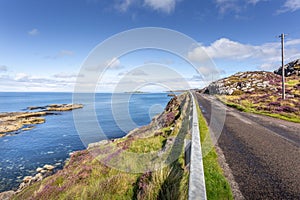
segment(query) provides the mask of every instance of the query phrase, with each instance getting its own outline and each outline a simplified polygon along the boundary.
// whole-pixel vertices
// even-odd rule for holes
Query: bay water
[[[28,131],[24,131],[17,134],[8,134],[7,136],[0,138],[0,192],[17,188],[25,176],[36,175],[35,171],[37,167],[41,167],[47,164],[55,165],[57,169],[61,169],[65,161],[71,152],[84,149],[86,148],[79,135],[74,122],[74,112],[81,113],[90,113],[86,111],[92,106],[94,106],[97,119],[102,130],[106,137],[110,139],[122,137],[126,135],[128,130],[121,129],[115,119],[116,114],[112,109],[112,105],[118,105],[120,109],[128,108],[130,117],[136,127],[142,126],[148,124],[153,116],[160,113],[166,105],[170,98],[166,93],[151,93],[131,94],[128,102],[128,94],[119,94],[113,104],[112,103],[112,94],[108,93],[95,93],[95,101],[93,105],[86,105],[81,109],[65,112],[61,112],[57,115],[45,115],[46,123],[37,125],[34,129]],[[22,93],[4,92],[0,93],[0,112],[29,111],[25,109],[30,106],[45,106],[51,104],[65,104],[72,103],[72,93],[32,93],[26,92]],[[95,133],[99,130],[93,126],[89,126],[87,121],[86,132],[91,134],[89,142],[95,142],[99,141],[99,137],[93,137]],[[82,120],[89,120],[84,116]],[[78,103],[82,103],[77,98]],[[122,115],[117,118],[122,118]],[[125,117],[124,120],[129,120]]]

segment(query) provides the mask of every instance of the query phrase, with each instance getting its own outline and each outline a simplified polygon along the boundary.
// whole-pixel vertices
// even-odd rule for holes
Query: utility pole
[[[284,40],[285,34],[282,33],[279,37],[281,38],[281,50],[282,56],[281,54],[282,58],[282,99],[285,100],[285,77],[284,62]]]

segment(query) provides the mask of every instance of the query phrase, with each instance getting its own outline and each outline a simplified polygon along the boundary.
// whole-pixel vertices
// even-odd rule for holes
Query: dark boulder
[[[295,60],[285,65],[285,76],[289,76],[294,75],[294,74],[299,76],[300,74],[300,59],[296,59],[298,60]],[[281,75],[282,75],[282,67],[281,67],[273,72],[276,74]]]

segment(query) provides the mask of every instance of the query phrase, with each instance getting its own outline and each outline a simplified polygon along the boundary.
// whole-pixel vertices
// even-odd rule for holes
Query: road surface
[[[300,199],[300,124],[293,123],[264,116],[241,112],[221,104],[213,105],[216,101],[214,97],[196,93],[197,100],[208,123],[212,121],[216,124],[222,125],[222,118],[217,114],[219,110],[226,110],[226,116],[224,125],[220,136],[218,139],[218,146],[222,149],[227,162],[232,171],[234,177],[239,186],[241,192],[246,199]],[[211,104],[217,111],[211,119],[211,106]],[[210,128],[213,132],[218,129],[213,124]]]

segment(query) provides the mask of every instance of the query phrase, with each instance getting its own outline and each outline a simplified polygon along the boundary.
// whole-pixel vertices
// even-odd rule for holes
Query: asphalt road
[[[238,184],[241,192],[246,199],[300,199],[300,124],[293,123],[264,116],[240,112],[217,102],[213,97],[204,95],[196,94],[197,100],[210,127],[211,132],[216,135],[217,141],[219,146],[223,151],[226,161],[231,169],[235,180]],[[223,124],[222,112],[226,110],[226,117]],[[220,136],[217,135],[218,130],[222,127]]]

